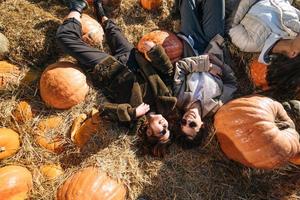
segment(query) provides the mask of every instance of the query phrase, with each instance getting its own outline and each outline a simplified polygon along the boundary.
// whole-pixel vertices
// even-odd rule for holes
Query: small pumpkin
[[[40,121],[35,132],[35,139],[37,144],[53,153],[61,153],[64,149],[64,140],[62,136],[54,135],[57,134],[59,130],[58,131],[59,126],[63,124],[63,120],[62,118],[58,116],[54,116]]]
[[[100,119],[99,112],[95,110],[94,110],[91,117],[86,120],[79,126],[76,124],[81,122],[84,116],[83,115],[79,115],[74,121],[73,127],[74,127],[72,132],[71,134],[71,138],[74,142],[79,148],[83,148],[85,144],[86,144],[93,134],[97,133],[100,127],[99,125],[100,123]],[[77,127],[77,131],[76,129]]]
[[[265,91],[269,89],[269,85],[267,81],[268,66],[264,64],[260,63],[259,63],[257,59],[253,59],[251,63],[250,64],[250,72],[252,80],[255,86],[255,87],[260,88]]]
[[[25,168],[20,166],[16,166],[10,165],[12,166],[7,166],[0,168],[0,199],[5,200],[23,200],[27,199],[29,193],[33,186],[32,176],[30,171],[29,171]]]
[[[140,1],[143,8],[149,10],[153,10],[159,8],[162,4],[163,0],[142,0]]]
[[[50,164],[46,165],[44,165],[40,167],[40,171],[44,177],[44,178],[48,180],[52,180],[57,178],[63,174],[63,170],[60,165]]]
[[[93,45],[101,45],[104,37],[104,32],[101,26],[97,21],[86,14],[82,14],[81,20],[82,28],[82,39],[87,43]]]
[[[85,74],[82,72],[78,66],[72,63],[68,62],[57,62],[47,67],[41,76],[40,83],[40,92],[41,96],[45,103],[55,108],[60,109],[68,109],[78,104],[83,101],[88,92],[89,88]]]
[[[15,85],[19,84],[20,77],[21,73],[20,69],[16,66],[7,62],[8,61],[0,61],[0,88],[1,90],[5,89],[10,85]]]
[[[10,157],[16,153],[19,150],[20,146],[19,134],[12,130],[13,129],[5,128],[0,128],[0,159],[2,159]]]
[[[4,58],[9,52],[9,42],[7,38],[1,33],[0,34],[0,60],[4,59]]]
[[[29,103],[25,101],[20,101],[17,105],[15,109],[12,113],[12,114],[17,122],[21,124],[26,123],[24,122],[30,121],[33,117],[33,115],[31,107]]]
[[[72,176],[65,181],[58,189],[57,194],[57,200],[61,200],[84,199],[89,200],[87,199],[100,200],[125,200],[126,196],[126,190],[124,186],[116,181],[110,178],[106,173],[101,171],[95,167],[87,167],[77,172]]]
[[[250,167],[266,169],[271,169],[282,166],[299,153],[300,151],[299,135],[295,129],[295,126],[293,122],[289,117],[281,104],[267,97],[259,96],[250,96],[233,100],[221,107],[215,116],[214,125],[216,129],[216,135],[223,151],[226,155],[229,158]]]
[[[139,42],[137,46],[138,50],[143,53],[144,53],[146,58],[147,58],[146,52],[144,44],[147,41],[151,41],[156,44],[158,45],[162,45],[166,53],[170,59],[172,63],[174,63],[182,58],[183,52],[183,44],[181,40],[173,33],[168,31],[160,30],[156,30],[144,35]]]

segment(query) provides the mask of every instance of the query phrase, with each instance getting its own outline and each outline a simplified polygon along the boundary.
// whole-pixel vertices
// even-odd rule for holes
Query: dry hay
[[[0,161],[0,167],[11,164],[15,164],[24,166],[34,173],[34,188],[30,199],[47,200],[55,198],[55,193],[58,186],[75,171],[85,166],[95,165],[106,171],[113,177],[121,180],[126,186],[128,190],[128,199],[135,199],[139,196],[145,196],[151,199],[243,199],[300,199],[299,180],[299,167],[291,165],[272,171],[253,170],[226,159],[222,153],[214,136],[213,130],[203,146],[192,150],[183,150],[174,144],[164,159],[147,156],[140,156],[138,147],[139,139],[135,136],[125,135],[128,130],[112,124],[108,128],[100,129],[98,134],[90,141],[87,147],[80,152],[70,141],[68,133],[72,120],[80,113],[88,113],[92,108],[105,100],[100,91],[91,89],[85,102],[69,110],[63,111],[54,110],[46,107],[39,97],[38,85],[37,81],[29,85],[23,85],[8,92],[0,94],[0,127],[13,127],[21,134],[22,146],[18,153],[11,158]],[[64,55],[55,42],[55,32],[62,19],[68,12],[62,1],[54,0],[2,0],[0,4],[0,30],[9,38],[11,45],[11,51],[8,57],[10,61],[22,67],[30,67],[39,70],[60,59],[71,59]],[[152,30],[160,28],[178,31],[179,21],[174,15],[173,0],[164,1],[163,8],[155,12],[146,11],[141,8],[137,0],[123,0],[120,12],[116,20],[130,41],[136,44],[142,35]],[[68,150],[59,155],[49,153],[34,142],[33,131],[40,120],[52,115],[60,115],[64,117],[65,123],[60,129],[68,144]],[[246,66],[253,55],[240,53],[234,46],[230,45],[230,52],[234,55],[233,59],[234,63],[233,68],[237,75],[239,83],[238,95],[245,95],[254,91]],[[24,125],[19,125],[12,118],[11,113],[19,100],[28,100],[35,111],[35,118]],[[39,166],[50,163],[60,163],[66,173],[54,181],[47,181],[43,178],[38,170]]]

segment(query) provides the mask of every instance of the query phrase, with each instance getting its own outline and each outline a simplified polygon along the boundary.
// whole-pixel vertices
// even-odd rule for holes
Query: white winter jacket
[[[229,35],[233,43],[243,51],[248,52],[260,52],[259,61],[265,64],[269,64],[269,52],[277,41],[281,39],[288,39],[295,38],[300,32],[300,11],[291,5],[292,1],[293,0],[228,0],[226,6],[230,6],[234,9],[231,14],[229,28]]]

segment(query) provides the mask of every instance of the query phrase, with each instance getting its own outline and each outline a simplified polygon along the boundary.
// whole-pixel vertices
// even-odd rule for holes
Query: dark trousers
[[[225,4],[224,0],[177,0],[177,5],[179,9],[181,17],[181,25],[180,32],[188,38],[190,46],[194,49],[198,51],[198,54],[202,54],[210,41],[215,35],[219,34],[224,37],[225,10]]]
[[[83,41],[81,35],[82,35],[81,26],[80,22],[74,18],[69,18],[63,22],[57,30],[56,37],[59,43],[66,53],[70,54],[73,57],[78,60],[79,64],[86,69],[93,69],[96,65],[109,56],[108,54],[90,46]],[[128,41],[121,32],[120,28],[112,21],[108,20],[105,24],[104,29],[107,44],[108,44],[112,54],[116,59],[124,65],[128,66],[130,70],[135,70],[138,66],[135,59],[134,52],[134,46],[130,43]]]

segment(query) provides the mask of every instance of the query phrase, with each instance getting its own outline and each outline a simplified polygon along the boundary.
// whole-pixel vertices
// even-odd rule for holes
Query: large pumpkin
[[[299,136],[295,129],[295,125],[289,117],[281,104],[267,97],[259,96],[251,96],[233,100],[221,107],[215,116],[215,120],[214,124],[216,129],[216,135],[223,151],[230,159],[237,161],[247,166],[256,168],[271,169],[284,165],[300,151]]]
[[[58,129],[63,122],[62,118],[58,116],[54,116],[40,121],[36,130],[35,131],[35,137],[36,143],[40,145],[42,147],[54,153],[61,153],[64,149],[64,140],[62,136],[56,135],[59,131]]]
[[[0,199],[3,200],[23,200],[27,199],[29,191],[31,190],[33,185],[31,172],[26,169],[26,168],[19,166],[7,166],[0,168]]]
[[[0,128],[0,159],[8,158],[9,157],[13,155],[19,150],[20,146],[19,134],[12,130],[7,128]]]
[[[9,42],[7,38],[1,33],[0,34],[0,60],[1,60],[8,54],[9,50]]]
[[[26,122],[32,119],[33,115],[31,107],[29,103],[25,101],[22,101],[18,103],[15,109],[12,113],[12,114],[17,122],[21,124]]]
[[[101,26],[97,21],[86,14],[82,14],[81,21],[82,27],[82,31],[83,37],[82,35],[83,40],[89,44],[94,45],[101,45],[103,40],[104,34],[104,32]]]
[[[16,66],[7,62],[8,61],[0,61],[0,89],[4,89],[10,85],[17,85],[19,82],[21,73],[20,69]]]
[[[72,176],[65,181],[59,188],[57,192],[57,200],[71,200],[75,199],[82,200],[125,200],[126,194],[126,190],[124,186],[116,181],[112,179],[105,173],[101,171],[95,167],[87,167],[77,172]]]
[[[41,96],[45,103],[55,108],[60,109],[68,109],[77,104],[83,101],[88,92],[89,88],[85,74],[79,69],[77,65],[69,62],[58,62],[47,67],[41,76],[40,83],[40,92]]]
[[[139,42],[137,46],[138,50],[146,55],[144,44],[147,41],[151,41],[155,43],[155,44],[162,45],[166,53],[170,59],[172,63],[174,63],[182,58],[183,52],[183,46],[182,42],[174,33],[167,31],[159,30],[155,30],[143,36]]]
[[[267,80],[268,66],[264,64],[260,63],[259,63],[257,59],[253,59],[251,63],[250,64],[250,72],[252,80],[255,86],[255,87],[260,88],[263,90],[265,90],[269,89],[269,86]]]
[[[144,9],[151,10],[156,9],[162,5],[162,0],[141,0],[141,4]]]

